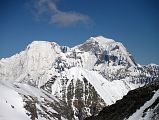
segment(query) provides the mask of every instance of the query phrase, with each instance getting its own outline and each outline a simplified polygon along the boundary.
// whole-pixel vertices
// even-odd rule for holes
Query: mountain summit
[[[81,120],[86,117],[92,115],[96,115],[104,107],[113,104],[120,99],[130,91],[134,89],[145,85],[150,83],[154,81],[158,78],[159,72],[159,66],[154,64],[152,65],[142,66],[136,63],[132,56],[122,44],[111,39],[105,38],[102,35],[97,37],[92,37],[87,40],[82,44],[76,46],[72,48],[65,46],[61,46],[54,42],[40,41],[34,41],[30,44],[29,44],[25,50],[9,58],[4,58],[0,60],[0,78],[1,82],[0,85],[3,86],[4,90],[14,91],[19,96],[22,101],[21,106],[23,110],[25,109],[32,120],[36,118],[41,118],[45,120],[52,119],[52,117],[60,120],[61,118],[70,120],[73,119]],[[16,106],[16,103],[12,103],[11,106]],[[34,104],[30,108],[30,103]],[[32,94],[31,90],[36,91]],[[30,114],[34,110],[34,114]],[[55,103],[51,103],[52,100]],[[7,100],[7,98],[3,100]],[[23,107],[24,102],[25,104]]]

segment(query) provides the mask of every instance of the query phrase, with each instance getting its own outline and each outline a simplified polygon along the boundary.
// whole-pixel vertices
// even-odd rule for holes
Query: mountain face
[[[159,118],[159,79],[154,82],[146,85],[146,86],[139,88],[136,89],[129,92],[128,93],[127,95],[122,98],[124,99],[118,100],[115,104],[105,107],[102,111],[101,110],[97,116],[93,116],[85,119],[86,120],[158,120]]]
[[[14,87],[9,87],[13,91],[20,95],[20,97],[23,102],[21,104],[27,112],[32,108],[24,106],[28,103],[34,103],[34,108],[40,108],[35,110],[35,114],[34,116],[27,114],[28,116],[32,116],[32,120],[41,117],[41,119],[48,120],[53,118],[60,119],[67,119],[69,120],[74,119],[81,120],[86,117],[92,115],[98,114],[100,110],[104,107],[113,104],[120,99],[129,92],[129,91],[145,85],[150,83],[154,81],[158,78],[159,74],[159,66],[154,64],[143,66],[136,63],[132,56],[120,42],[116,42],[113,40],[100,36],[96,37],[92,37],[82,44],[79,45],[72,48],[65,46],[61,46],[56,43],[52,42],[42,41],[35,41],[28,45],[25,50],[9,58],[4,58],[0,60],[0,80],[3,81],[2,86],[12,86]],[[44,100],[43,100],[34,94],[28,94],[27,92],[33,90],[46,92],[48,96],[45,100],[45,95],[41,95]],[[17,83],[19,86],[29,86],[25,88],[26,94],[22,93],[16,89]],[[56,100],[57,98],[58,102],[53,103],[51,102]],[[57,112],[47,112],[52,110]],[[46,108],[51,105],[51,108]],[[51,101],[49,96],[53,99]],[[23,87],[19,88],[23,90]]]

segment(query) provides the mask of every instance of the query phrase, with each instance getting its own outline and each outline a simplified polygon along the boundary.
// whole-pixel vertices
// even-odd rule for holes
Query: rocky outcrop
[[[138,88],[129,92],[126,96],[124,96],[122,100],[119,100],[114,104],[110,106],[105,107],[97,116],[93,116],[85,119],[86,120],[123,120],[127,119],[148,101],[152,98],[155,93],[155,91],[159,90],[159,81],[157,81],[155,82],[140,88]],[[158,113],[159,113],[158,108],[159,110],[159,94],[158,97],[154,102],[153,104],[146,108],[145,108],[143,113],[141,117],[142,117],[146,116],[146,112],[151,109],[151,112],[153,108],[153,115],[148,119],[157,120],[159,118]]]

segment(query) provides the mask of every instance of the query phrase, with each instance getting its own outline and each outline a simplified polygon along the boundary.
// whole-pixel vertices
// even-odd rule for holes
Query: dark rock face
[[[155,90],[156,92],[159,88],[159,80],[158,80],[155,82],[140,88],[130,91],[127,95],[123,97],[123,99],[118,101],[114,104],[110,106],[105,107],[97,116],[92,116],[88,118],[84,119],[87,120],[124,120],[124,119],[129,117],[130,116],[134,113],[135,113],[137,109],[138,109],[142,106],[153,97],[154,93]],[[154,115],[152,119],[153,120],[157,120],[159,118],[157,114],[158,112],[159,114],[159,98],[148,108],[143,111],[145,112],[150,108],[152,109],[155,108],[154,111]]]
[[[31,117],[30,118],[31,120],[35,120],[37,118],[38,120],[37,110],[36,106],[35,103],[36,105],[36,100],[31,96],[25,96],[24,94],[24,102],[26,103],[24,107],[28,112],[26,114]]]
[[[48,94],[44,94],[48,97],[47,99],[43,97],[41,96],[40,95],[40,99],[34,96],[34,97],[30,95],[25,95],[21,93],[19,94],[22,96],[24,104],[24,108],[26,109],[26,113],[30,118],[32,120],[40,119],[43,118],[49,120],[55,119],[57,120],[61,120],[62,117],[66,119],[67,117],[67,119],[71,119],[70,114],[71,114],[70,111],[69,105],[68,107],[67,104],[61,101],[55,100]],[[50,100],[48,100],[49,97]],[[49,108],[51,109],[48,109]]]
[[[82,79],[83,80],[77,79],[78,80],[72,79],[69,85],[67,87],[68,82],[68,78],[64,78],[64,76],[62,79],[58,79],[60,80],[62,84],[62,88],[60,94],[61,92],[61,97],[60,99],[66,103],[67,103],[67,107],[69,110],[68,114],[66,109],[65,108],[67,115],[66,117],[68,120],[75,119],[74,116],[76,116],[80,120],[85,118],[91,115],[95,115],[99,113],[99,111],[101,111],[103,107],[107,106],[106,105],[104,101],[99,95],[95,89],[94,86],[92,86],[84,76]],[[40,87],[50,93],[52,92],[50,87],[54,82],[57,78],[58,80],[57,76],[53,76],[51,80],[46,83],[45,86]],[[73,104],[74,108],[73,110],[72,106]],[[56,97],[56,94],[55,95]],[[57,96],[58,98],[58,95]]]

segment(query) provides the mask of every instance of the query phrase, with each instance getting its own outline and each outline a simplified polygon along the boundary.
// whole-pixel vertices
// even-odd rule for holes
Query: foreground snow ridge
[[[50,119],[57,120],[68,120],[62,117],[59,117],[59,111],[58,111],[53,108],[49,106],[49,103],[54,104],[56,104],[57,108],[59,106],[57,103],[61,104],[61,107],[63,104],[58,99],[44,91],[34,87],[30,86],[26,84],[16,83],[13,84],[5,81],[0,81],[0,104],[0,120],[46,120]],[[48,112],[53,115],[51,116],[49,116],[48,113]],[[32,109],[27,109],[30,107]],[[27,105],[28,107],[28,108],[26,107]],[[56,116],[54,116],[55,113]],[[35,114],[37,115],[32,115]]]
[[[24,108],[24,104],[22,99],[18,93],[19,92],[14,91],[10,85],[9,84],[5,85],[0,83],[0,120],[30,120],[29,116],[27,116],[26,111]]]

